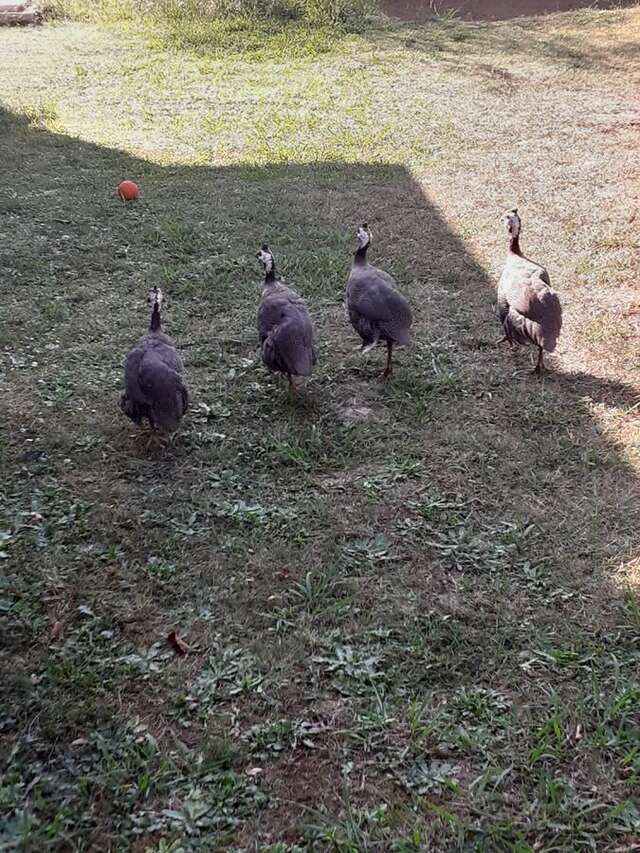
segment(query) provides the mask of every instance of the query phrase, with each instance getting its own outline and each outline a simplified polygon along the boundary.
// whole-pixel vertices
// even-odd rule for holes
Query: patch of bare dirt
[[[388,16],[408,21],[424,21],[431,17],[453,13],[465,18],[480,21],[491,21],[508,20],[520,17],[536,16],[587,8],[599,8],[604,9],[626,5],[615,0],[602,0],[598,3],[591,0],[526,0],[522,2],[514,3],[510,0],[385,0],[382,7]]]

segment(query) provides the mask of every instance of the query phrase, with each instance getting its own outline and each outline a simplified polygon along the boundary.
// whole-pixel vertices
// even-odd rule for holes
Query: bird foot
[[[140,442],[144,442],[142,450],[146,453],[151,450],[166,449],[172,443],[173,435],[166,435],[155,430],[150,430],[139,434],[138,439]]]
[[[393,373],[392,369],[391,368],[387,368],[380,374],[379,379],[379,381],[384,382],[388,379],[392,377]]]
[[[495,341],[495,346],[499,346],[504,343],[508,343],[509,347],[513,350],[513,342],[505,335],[499,339]]]

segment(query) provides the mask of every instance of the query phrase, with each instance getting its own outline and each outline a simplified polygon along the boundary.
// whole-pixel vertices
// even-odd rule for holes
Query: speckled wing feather
[[[551,289],[549,277],[546,270],[528,259],[511,255],[498,285],[498,310],[508,336],[519,343],[532,343],[543,348],[546,352],[553,352],[560,334],[562,323],[562,309],[557,293]]]
[[[407,344],[410,339],[410,328],[412,321],[412,315],[408,302],[395,288],[395,284],[391,276],[372,266],[353,267],[347,285],[347,309],[350,321],[365,343],[370,343],[378,339],[389,340],[398,344]]]
[[[313,329],[306,304],[295,292],[283,285],[279,284],[265,289],[258,311],[258,330],[265,364],[270,370],[287,374],[305,376],[309,376],[316,361],[316,355],[313,345]]]
[[[121,399],[121,407],[124,413],[138,423],[143,417],[148,417],[152,424],[168,432],[174,432],[178,428],[181,418],[187,410],[189,402],[189,395],[182,376],[183,368],[182,360],[168,337],[162,334],[148,334],[143,337],[127,356],[125,367],[125,391]]]

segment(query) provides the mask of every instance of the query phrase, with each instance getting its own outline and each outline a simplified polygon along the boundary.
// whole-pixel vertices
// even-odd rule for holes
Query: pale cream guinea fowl
[[[550,353],[555,350],[562,326],[562,308],[558,295],[551,287],[548,273],[543,267],[522,255],[519,242],[521,221],[516,208],[505,213],[502,220],[509,235],[509,251],[506,263],[497,287],[497,304],[499,317],[505,334],[499,343],[506,342],[510,344],[533,345],[538,348],[538,358],[534,373],[542,373],[544,352]]]

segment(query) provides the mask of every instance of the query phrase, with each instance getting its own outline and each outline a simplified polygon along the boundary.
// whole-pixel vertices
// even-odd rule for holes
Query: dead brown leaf
[[[167,641],[177,654],[183,656],[189,653],[192,649],[187,643],[178,636],[175,630],[172,630],[167,637]]]

